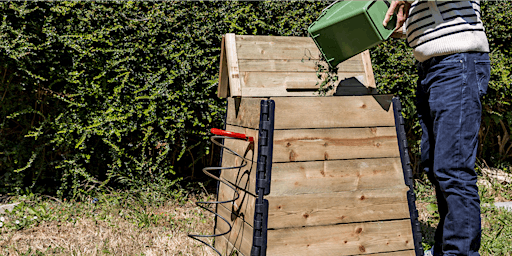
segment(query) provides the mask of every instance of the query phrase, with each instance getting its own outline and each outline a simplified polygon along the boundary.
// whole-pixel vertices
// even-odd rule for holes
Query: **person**
[[[433,249],[429,251],[430,255],[479,255],[481,235],[480,202],[477,185],[477,175],[474,168],[476,156],[482,108],[481,99],[486,94],[490,73],[489,46],[481,18],[480,1],[392,1],[382,25],[386,26],[393,14],[397,16],[397,23],[394,37],[402,33],[417,60],[418,77],[416,97],[416,105],[422,130],[421,145],[421,165],[428,177],[435,187],[440,219],[435,235]]]

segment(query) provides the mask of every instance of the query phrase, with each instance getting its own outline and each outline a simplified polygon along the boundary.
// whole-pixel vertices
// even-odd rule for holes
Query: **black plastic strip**
[[[424,254],[422,243],[422,239],[421,228],[420,223],[418,219],[418,212],[415,203],[416,197],[414,191],[413,177],[410,159],[409,157],[408,146],[404,124],[404,119],[401,113],[401,105],[400,101],[398,97],[393,97],[392,101],[393,105],[395,122],[401,161],[404,175],[405,183],[409,188],[407,195],[409,209],[413,235],[416,256],[423,256]]]
[[[251,256],[266,256],[268,219],[268,200],[262,198],[270,193],[270,187],[272,163],[273,147],[274,122],[275,102],[272,100],[262,100],[261,104],[259,130],[257,167],[256,180],[256,190],[255,192],[257,196],[255,208],[253,231],[253,242],[251,250]]]
[[[270,192],[270,186],[272,162],[273,144],[274,122],[275,102],[272,100],[262,100],[261,105],[259,129],[258,151],[256,181],[256,195],[259,195],[259,189],[264,187],[264,195],[268,195]]]
[[[255,212],[255,218],[253,228],[254,229],[253,236],[253,245],[251,251],[251,256],[266,256],[267,242],[268,218],[268,211],[269,203],[267,199],[262,199],[262,195],[256,199]]]

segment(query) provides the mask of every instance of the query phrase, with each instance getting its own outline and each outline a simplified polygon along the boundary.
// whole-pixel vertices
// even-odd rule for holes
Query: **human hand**
[[[383,24],[385,27],[389,24],[388,23],[395,12],[397,15],[397,20],[394,34],[396,33],[400,33],[401,28],[402,30],[402,25],[403,25],[408,16],[411,3],[407,1],[398,1],[394,0],[391,4],[388,10],[384,19]]]
[[[390,36],[391,38],[404,39],[406,38],[406,34],[403,31],[403,27],[399,27],[401,28],[395,29],[395,30]]]

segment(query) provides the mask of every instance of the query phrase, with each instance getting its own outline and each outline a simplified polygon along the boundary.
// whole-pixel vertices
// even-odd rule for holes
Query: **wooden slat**
[[[270,196],[337,192],[348,191],[380,189],[399,187],[405,185],[401,165],[400,158],[378,158],[376,159],[338,160],[328,161],[299,162],[281,163],[273,163]],[[252,188],[252,182],[248,186]]]
[[[240,72],[241,80],[241,85],[243,88],[243,96],[249,97],[270,96],[288,96],[297,95],[295,96],[305,95],[309,96],[318,95],[316,91],[320,86],[326,76],[324,73],[321,79],[319,79],[316,72]],[[340,80],[358,76],[362,73],[339,73],[338,76]],[[295,91],[289,91],[292,90],[310,90],[305,92]]]
[[[336,192],[362,190],[380,189],[396,187],[404,185],[404,179],[401,165],[400,158],[377,158],[375,159],[339,160],[325,161],[300,162],[278,163],[273,163],[272,170],[272,176],[270,196]],[[224,170],[221,176],[241,189],[255,195],[256,165],[252,165],[252,169],[245,168],[240,172],[237,170]],[[234,157],[225,154],[225,158],[232,158],[228,161],[235,161]]]
[[[307,161],[330,160],[373,158],[382,158],[399,157],[398,147],[395,127],[371,127],[367,128],[350,128],[316,129],[286,130],[274,130],[273,162],[286,162]],[[256,137],[256,130],[227,125],[226,130],[243,133]],[[242,153],[246,148],[234,149]],[[226,140],[226,145],[230,145],[231,140]]]
[[[259,128],[261,100],[267,99],[265,98],[241,98],[240,105],[238,109],[238,114],[235,108],[235,100],[232,98],[228,98],[227,114],[226,123],[239,126],[257,129]]]
[[[372,88],[376,88],[376,85],[373,70],[371,63],[371,60],[369,50],[367,50],[361,53],[366,76],[367,86]]]
[[[369,256],[375,255],[378,256],[416,256],[415,250],[404,250],[402,251],[389,252],[383,253],[369,254],[365,254]]]
[[[306,226],[331,225],[341,223],[362,222],[382,220],[410,219],[406,193],[408,189],[404,184],[400,188],[377,190],[365,190],[346,192],[333,193],[311,194],[265,197],[269,202],[269,227],[274,229]]]
[[[303,60],[320,59],[320,52],[311,38],[305,37],[296,37],[266,36],[255,36],[240,35],[236,36],[237,48],[239,59],[272,59],[276,60],[283,59],[287,60],[294,59]]]
[[[238,188],[246,191],[254,195],[256,194],[255,186],[256,174],[256,168],[257,166],[255,162],[253,165],[248,165],[247,167],[237,170],[223,170],[221,175],[222,179],[225,179],[228,183],[232,184]],[[237,156],[230,155],[225,155],[223,161],[225,164],[230,163],[241,162],[235,158]]]
[[[387,189],[353,191],[332,193],[305,194],[281,196],[267,196],[265,197],[269,202],[268,228],[275,229],[325,225],[333,225],[343,223],[362,222],[404,219],[410,218],[406,193],[408,189],[404,184],[403,186]],[[229,211],[244,220],[249,226],[253,226],[256,196],[240,191],[241,198],[236,202],[235,206],[224,204]],[[219,200],[227,199],[221,192],[219,195]],[[232,193],[227,198],[232,199]]]
[[[250,255],[252,244],[253,232],[253,228],[249,226],[246,222],[239,218],[231,218],[231,212],[227,209],[222,206],[218,206],[218,214],[219,214],[229,220],[233,228],[230,233],[223,236],[243,254],[246,255]],[[225,232],[229,230],[228,224],[221,219],[217,217],[217,229],[215,232],[216,234],[220,234]]]
[[[228,96],[229,84],[229,78],[226,54],[225,43],[225,36],[222,37],[221,46],[220,66],[219,71],[219,79],[217,96],[220,98],[227,98]]]
[[[392,108],[390,108],[391,100],[391,95],[377,95],[375,96],[318,97],[271,97],[275,102],[275,129],[329,128],[356,127],[394,126],[394,117]],[[231,97],[228,101],[227,123],[229,124],[256,129],[259,127],[260,111],[260,103],[263,98],[242,98],[237,117],[236,113],[234,101]],[[387,106],[382,106],[376,99],[386,102]]]
[[[251,226],[252,226],[254,221],[255,205],[255,201],[256,197],[248,193],[243,190],[238,190],[239,198],[233,203],[227,203],[221,204],[224,208],[228,209],[230,212],[234,213],[241,218]],[[219,187],[219,193],[218,197],[219,201],[225,201],[234,199],[236,195],[233,190],[228,187],[224,184],[221,183]]]
[[[225,49],[227,61],[228,72],[230,93],[231,97],[235,97],[242,96],[242,89],[240,81],[239,67],[238,62],[238,56],[236,46],[235,35],[229,33],[225,35]]]
[[[320,160],[354,159],[365,158],[399,157],[399,153],[395,127],[378,127],[374,128],[353,128],[319,129],[287,130],[274,130],[273,162],[313,161]]]
[[[385,252],[392,252],[402,250],[409,250],[414,249],[414,244],[412,236],[410,220],[400,220],[396,221],[386,221],[363,223],[344,224],[336,225],[285,229],[269,230],[268,233],[267,255],[294,256],[327,255],[331,256],[346,255],[354,255]]]
[[[256,60],[250,59],[252,60],[241,59],[239,62],[240,71],[243,72],[317,72],[321,66],[325,71],[328,67],[327,63],[316,60],[280,59],[282,60],[270,59]],[[354,72],[364,74],[365,70],[363,64],[362,59],[360,55],[356,55],[356,56],[339,64],[338,69],[339,72]]]
[[[221,251],[222,256],[245,256],[245,255],[238,251],[234,246],[234,245],[229,242],[224,236],[220,236],[220,237],[215,238],[215,246],[214,246],[220,253]]]

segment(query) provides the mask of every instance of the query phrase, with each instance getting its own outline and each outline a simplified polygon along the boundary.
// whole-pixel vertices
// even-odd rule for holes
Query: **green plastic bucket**
[[[331,67],[335,67],[340,63],[363,51],[372,47],[389,38],[393,31],[396,24],[396,18],[394,15],[386,28],[382,24],[389,6],[389,1],[344,1],[336,2],[324,10],[318,19],[308,27],[308,32]]]

